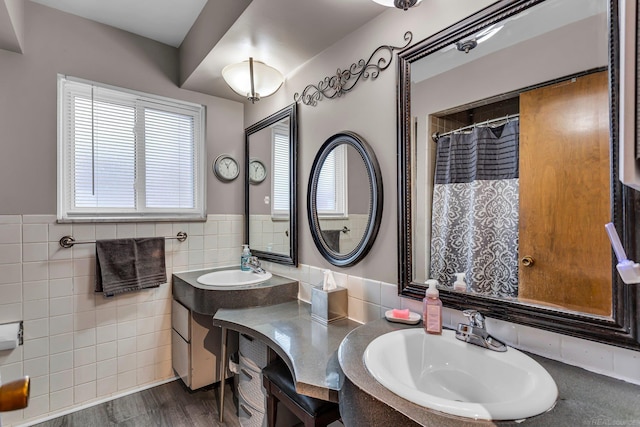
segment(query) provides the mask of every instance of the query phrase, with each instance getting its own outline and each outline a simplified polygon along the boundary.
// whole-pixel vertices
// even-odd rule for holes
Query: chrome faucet
[[[500,341],[489,335],[485,327],[485,320],[483,315],[479,312],[475,310],[464,310],[463,315],[469,318],[469,324],[459,323],[457,329],[456,334],[456,338],[462,341],[499,352],[503,352],[507,351],[507,346]]]
[[[253,273],[262,274],[266,273],[266,271],[261,267],[261,263],[260,262],[256,256],[250,256],[247,261],[246,266],[247,266],[251,269]]]

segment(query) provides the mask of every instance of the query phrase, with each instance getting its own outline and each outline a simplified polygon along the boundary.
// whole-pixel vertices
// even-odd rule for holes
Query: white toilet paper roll
[[[0,351],[4,350],[8,350],[15,349],[19,344],[19,339],[20,321],[15,323],[1,324],[0,327]]]

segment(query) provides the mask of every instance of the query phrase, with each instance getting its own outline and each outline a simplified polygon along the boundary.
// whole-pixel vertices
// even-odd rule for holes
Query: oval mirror
[[[378,231],[381,218],[383,193],[379,165],[371,147],[357,134],[345,131],[334,135],[325,142],[316,156],[312,168],[308,190],[308,216],[314,242],[320,252],[331,264],[342,267],[354,265],[366,255],[372,246]]]

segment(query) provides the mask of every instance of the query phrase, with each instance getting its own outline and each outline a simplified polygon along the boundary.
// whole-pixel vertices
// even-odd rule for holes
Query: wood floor
[[[104,427],[119,426],[144,427],[148,426],[177,427],[221,426],[240,427],[233,399],[231,388],[227,385],[225,391],[224,423],[219,423],[218,406],[218,389],[211,387],[193,391],[189,390],[179,379],[169,383],[120,398],[35,425],[39,427]]]

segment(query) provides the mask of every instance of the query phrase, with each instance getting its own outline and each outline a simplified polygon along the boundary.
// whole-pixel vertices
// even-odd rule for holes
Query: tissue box
[[[347,289],[340,287],[327,291],[322,290],[322,287],[313,287],[311,297],[311,313],[312,319],[325,325],[331,322],[342,319],[347,317],[348,313],[348,302]]]

